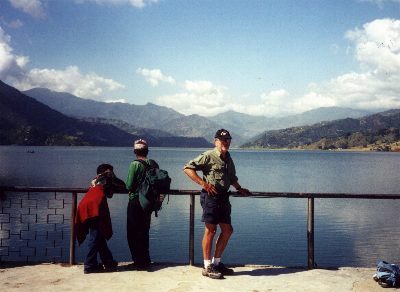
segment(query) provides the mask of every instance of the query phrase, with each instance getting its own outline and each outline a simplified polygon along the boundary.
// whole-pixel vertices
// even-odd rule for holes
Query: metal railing
[[[307,265],[309,270],[315,268],[314,247],[314,209],[315,211],[314,199],[318,198],[333,199],[345,198],[348,199],[375,199],[373,200],[390,199],[395,200],[400,199],[400,194],[361,194],[339,193],[305,193],[283,192],[253,192],[249,197],[268,198],[300,198],[308,200],[307,209],[307,246],[308,256]],[[8,192],[40,192],[47,193],[51,192],[68,193],[72,195],[71,209],[70,226],[69,261],[71,265],[75,264],[75,234],[74,219],[76,214],[78,194],[86,193],[88,189],[80,188],[67,188],[45,187],[4,187],[0,186],[0,200],[5,200]],[[201,193],[197,190],[170,190],[169,195],[189,195],[190,199],[189,208],[190,208],[189,229],[189,264],[194,266],[194,242],[195,210],[195,196]],[[231,196],[240,197],[239,193],[233,192]]]

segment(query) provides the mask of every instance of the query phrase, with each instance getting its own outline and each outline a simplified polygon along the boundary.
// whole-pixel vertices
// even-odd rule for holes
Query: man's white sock
[[[216,267],[220,262],[221,260],[221,258],[217,258],[213,257],[212,262]]]
[[[211,260],[204,260],[204,267],[207,268],[210,264],[211,266]]]

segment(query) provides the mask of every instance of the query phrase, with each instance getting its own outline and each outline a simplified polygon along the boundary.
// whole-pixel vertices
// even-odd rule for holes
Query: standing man
[[[134,265],[137,270],[146,270],[150,267],[151,261],[149,251],[149,234],[152,210],[148,204],[149,202],[139,196],[139,190],[145,177],[146,168],[148,167],[159,168],[158,164],[153,160],[148,159],[147,156],[149,151],[147,141],[141,139],[134,141],[134,152],[137,159],[133,161],[130,165],[126,182],[126,186],[129,192],[129,201],[127,209],[127,235],[128,243]]]
[[[209,150],[187,163],[184,167],[184,172],[196,183],[202,187],[200,198],[201,205],[203,209],[202,221],[205,222],[205,230],[202,242],[202,246],[204,262],[204,268],[201,275],[215,279],[219,279],[226,275],[233,275],[233,270],[228,268],[220,261],[224,250],[233,231],[231,223],[231,205],[229,199],[229,189],[232,184],[240,194],[245,195],[250,194],[249,190],[242,188],[239,183],[236,174],[235,166],[228,150],[232,139],[229,132],[225,129],[221,129],[216,132],[214,141],[215,147],[213,150]],[[213,257],[211,260],[211,252],[214,236],[216,232],[217,225],[219,225],[221,232],[217,239]],[[196,172],[200,171],[204,174],[202,179]]]

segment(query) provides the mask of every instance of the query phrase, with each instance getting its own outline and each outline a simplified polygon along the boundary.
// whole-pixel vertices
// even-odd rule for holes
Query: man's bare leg
[[[205,225],[205,229],[202,242],[203,256],[204,260],[211,260],[211,252],[213,241],[213,239],[215,235],[217,226],[213,224],[206,223]]]
[[[211,252],[213,241],[213,239],[215,235],[217,226],[213,224],[207,224],[206,222],[205,226],[205,230],[202,242],[203,253],[204,263],[204,268],[201,275],[206,276],[215,279],[220,279],[223,277],[221,272],[217,271],[211,263]]]
[[[214,258],[221,258],[224,251],[231,236],[233,232],[233,228],[231,224],[221,223],[219,225],[221,229],[221,232],[217,239],[216,243],[216,247],[214,253]]]

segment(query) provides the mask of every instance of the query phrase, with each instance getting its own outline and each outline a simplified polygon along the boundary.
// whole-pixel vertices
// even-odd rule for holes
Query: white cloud
[[[301,112],[323,106],[336,106],[375,110],[395,108],[400,108],[400,21],[392,19],[377,19],[362,26],[346,32],[345,37],[352,43],[354,56],[359,63],[360,68],[360,72],[350,72],[334,78],[323,83],[317,84],[310,84],[307,93],[293,101],[291,105],[294,112]]]
[[[270,115],[277,115],[282,113],[283,109],[289,110],[288,109],[288,98],[290,97],[289,93],[285,90],[281,89],[279,90],[272,91],[268,93],[263,93],[261,96],[262,103],[258,110],[260,113],[258,114],[263,114],[267,113]]]
[[[137,8],[143,8],[152,4],[155,4],[159,2],[159,0],[76,0],[74,1],[78,3],[89,2],[93,2],[100,5],[130,5]]]
[[[346,37],[355,43],[356,51],[356,57],[360,64],[367,66],[372,69],[376,69],[382,71],[393,71],[400,72],[400,21],[391,19],[381,19],[365,24],[361,30],[357,28],[346,33]]]
[[[125,87],[123,85],[113,80],[102,77],[94,73],[86,74],[81,73],[78,67],[74,66],[69,66],[63,70],[49,69],[42,69],[36,68],[28,70],[27,65],[29,61],[29,57],[15,55],[12,48],[9,44],[11,39],[0,26],[0,79],[11,85],[16,87],[21,90],[26,90],[35,87],[45,87],[55,91],[68,92],[77,96],[85,98],[94,98],[106,101],[111,101],[103,97],[106,92],[120,89]]]
[[[360,65],[360,72],[351,72],[337,77],[327,82],[317,85],[310,86],[309,92],[298,100],[295,105],[299,109],[310,109],[314,99],[314,103],[320,101],[322,105],[327,106],[332,105],[366,109],[375,109],[396,108],[400,107],[400,21],[391,19],[380,19],[365,24],[361,29],[357,28],[346,33],[346,38],[353,42],[355,50],[354,54]]]
[[[35,18],[44,18],[46,15],[42,2],[39,0],[9,0],[13,7],[17,9],[21,10]]]
[[[9,80],[9,81],[21,79],[25,75],[26,69],[25,69],[27,62],[28,64],[29,59],[28,57],[15,55],[13,52],[13,50],[9,44],[11,40],[9,35],[8,36],[0,26],[0,79],[3,80]]]
[[[316,86],[307,94],[295,102],[298,109],[306,110],[318,107],[317,105],[322,106],[338,106],[372,110],[381,109],[400,108],[400,74],[382,74],[377,70],[361,73],[350,73],[340,76],[325,83]],[[321,101],[319,105],[317,101]]]
[[[262,93],[260,96],[259,102],[255,104],[249,104],[234,102],[231,101],[229,105],[228,104],[229,108],[235,111],[251,115],[266,116],[277,116],[288,115],[292,113],[292,110],[290,104],[291,95],[285,89],[275,90],[268,92]]]
[[[155,69],[137,68],[136,73],[141,75],[144,76],[147,81],[148,82],[154,87],[158,86],[160,82],[164,82],[172,84],[175,84],[175,79],[170,76],[166,76],[162,73],[160,69]]]
[[[15,84],[20,90],[26,90],[35,87],[44,87],[55,91],[64,92],[68,92],[74,95],[84,98],[91,98],[98,97],[95,99],[100,99],[104,101],[102,97],[106,91],[112,91],[123,88],[124,86],[115,81],[99,76],[95,73],[85,74],[81,73],[78,67],[74,66],[69,66],[63,70],[47,69],[31,69],[26,75],[24,79]]]
[[[157,98],[157,103],[160,105],[171,107],[180,112],[188,115],[191,114],[197,114],[207,116],[214,115],[225,111],[231,108],[230,105],[230,98],[226,92],[226,88],[222,86],[217,86],[208,81],[192,81],[186,80],[183,86],[185,91],[177,94],[161,96]]]

